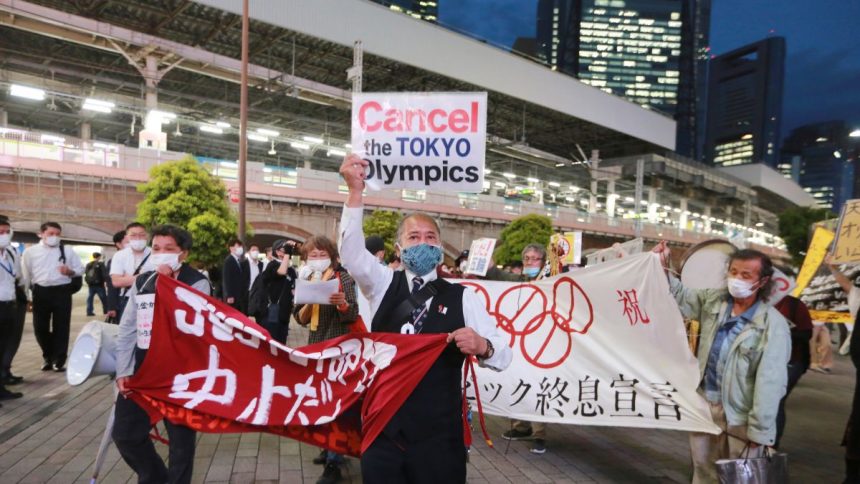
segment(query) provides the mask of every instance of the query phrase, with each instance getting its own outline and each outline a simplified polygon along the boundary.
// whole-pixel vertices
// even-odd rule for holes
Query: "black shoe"
[[[64,365],[60,364],[56,364],[54,365],[53,366],[53,370],[56,372],[65,372],[66,369],[65,369]]]
[[[49,361],[45,361],[41,367],[41,371],[51,371],[53,367],[53,364]]]
[[[9,375],[2,379],[2,382],[0,384],[9,385],[11,385],[18,384],[23,382],[23,377],[13,375]]]
[[[331,463],[326,465],[323,474],[316,482],[316,484],[334,484],[340,482],[342,479],[341,471],[339,465]]]
[[[323,465],[326,463],[327,457],[327,452],[326,450],[322,450],[319,455],[312,460],[312,463],[316,465]]]
[[[516,429],[512,429],[506,432],[501,436],[506,440],[510,440],[514,441],[523,440],[527,440],[532,438],[532,431],[531,429],[527,432],[520,431]]]
[[[15,399],[20,398],[24,395],[19,392],[12,392],[0,386],[0,400]]]
[[[536,454],[544,454],[546,451],[545,439],[535,439],[534,444],[530,450],[531,453]]]
[[[95,316],[95,314],[93,313],[87,313],[86,316]]]

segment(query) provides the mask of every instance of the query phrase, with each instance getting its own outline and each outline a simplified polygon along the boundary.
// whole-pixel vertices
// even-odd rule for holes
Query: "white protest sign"
[[[442,191],[479,193],[483,190],[483,177],[485,158],[487,92],[473,93],[353,93],[351,142],[353,152],[369,162],[366,183],[371,190],[386,188],[427,189]]]
[[[481,238],[473,241],[471,245],[466,269],[465,273],[474,275],[485,276],[490,266],[494,249],[496,243],[496,239],[490,238]]]
[[[135,294],[135,303],[137,334],[137,347],[144,349],[148,349],[150,345],[153,323],[155,299],[155,294]]]
[[[719,433],[719,429],[712,421],[707,403],[697,392],[700,379],[697,360],[689,350],[682,316],[672,295],[657,255],[649,253],[621,258],[537,282],[519,283],[459,280],[469,290],[475,290],[498,322],[499,330],[508,336],[514,356],[510,366],[502,373],[484,368],[476,368],[481,402],[486,413],[523,420],[586,425],[656,428]],[[470,384],[467,395],[474,399],[475,390]]]
[[[610,247],[593,252],[587,256],[587,264],[588,266],[640,253],[642,252],[644,243],[642,238],[636,238],[620,243],[615,243]]]

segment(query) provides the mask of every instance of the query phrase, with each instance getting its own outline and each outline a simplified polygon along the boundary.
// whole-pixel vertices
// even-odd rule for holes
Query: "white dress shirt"
[[[126,247],[115,254],[111,260],[111,264],[110,275],[116,275],[120,276],[129,275],[133,275],[135,271],[146,256],[150,255],[151,251],[150,247],[145,247],[141,253],[137,254],[130,247]],[[148,259],[138,273],[140,274],[151,271],[155,269],[152,265],[150,259]]]
[[[260,274],[260,270],[258,264],[260,259],[251,259],[250,255],[246,255],[247,260],[248,259],[250,270],[249,284],[248,288],[249,292],[255,280]]]
[[[369,330],[372,319],[394,277],[394,271],[390,268],[380,264],[377,258],[366,250],[362,225],[363,207],[344,207],[340,227],[340,248],[341,262],[353,278],[368,301],[370,320],[366,321]],[[483,303],[474,291],[466,289],[463,293],[462,305],[465,325],[491,342],[494,348],[494,355],[486,360],[478,360],[480,365],[499,371],[508,367],[512,358],[512,352],[508,345],[509,338],[502,336],[497,328],[497,322],[487,311]],[[421,276],[424,285],[438,278],[435,269],[429,273]],[[412,280],[417,276],[406,269],[407,287],[412,288]],[[429,308],[432,301],[431,297],[424,305]]]
[[[36,285],[44,287],[52,287],[71,283],[71,277],[61,274],[58,268],[63,264],[60,259],[60,246],[50,247],[41,242],[26,249],[22,257],[22,274],[25,287]],[[73,272],[75,276],[81,276],[84,272],[84,267],[79,257],[70,246],[64,245],[66,264]]]
[[[9,302],[16,299],[15,290],[16,283],[20,280],[21,276],[20,256],[11,245],[8,249],[0,249],[0,302]]]

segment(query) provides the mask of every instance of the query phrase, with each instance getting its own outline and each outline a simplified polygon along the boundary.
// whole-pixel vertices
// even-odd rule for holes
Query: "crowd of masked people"
[[[210,271],[185,263],[194,241],[185,229],[167,224],[150,228],[134,222],[113,237],[116,253],[106,262],[99,253],[86,266],[62,240],[62,226],[51,221],[41,225],[39,242],[20,254],[10,249],[11,223],[0,217],[0,399],[21,397],[2,385],[17,385],[23,379],[11,373],[11,362],[19,343],[26,305],[32,304],[35,335],[43,354],[42,371],[64,371],[68,347],[71,298],[85,279],[88,285],[87,314],[95,317],[94,298],[99,297],[105,318],[120,325],[117,340],[117,397],[113,438],[123,458],[143,482],[190,482],[194,457],[195,433],[190,428],[165,422],[170,443],[167,467],[152,444],[148,415],[129,398],[128,379],[138,370],[148,350],[148,337],[139,333],[140,310],[153,300],[157,276],[171,277],[218,298],[267,329],[274,340],[286,343],[291,319],[308,329],[308,345],[341,336],[357,328],[405,334],[448,333],[450,345],[361,458],[363,482],[465,482],[465,449],[462,445],[460,373],[464,357],[472,355],[483,365],[500,372],[509,365],[513,354],[475,294],[445,280],[467,277],[468,252],[462,253],[450,267],[443,264],[439,224],[430,215],[415,213],[403,218],[396,234],[396,254],[387,254],[381,237],[366,237],[361,229],[363,175],[361,160],[349,158],[340,169],[350,189],[340,223],[340,246],[325,236],[310,236],[301,244],[281,239],[263,250],[234,238],[226,245],[223,263]],[[719,459],[761,455],[765,447],[778,447],[785,424],[785,399],[810,365],[810,340],[814,331],[808,310],[798,299],[789,296],[774,305],[768,300],[774,271],[772,261],[763,253],[744,249],[730,256],[725,289],[701,290],[686,288],[670,269],[670,250],[664,241],[653,249],[663,262],[671,292],[685,317],[701,324],[696,352],[700,375],[699,393],[709,404],[712,418],[722,431],[719,435],[689,433],[694,482],[718,482],[714,463]],[[546,246],[535,242],[524,247],[520,261],[500,269],[491,264],[485,280],[536,281],[550,274]],[[860,482],[860,393],[845,432],[847,482]],[[547,425],[541,422],[513,421],[503,437],[509,440],[530,440],[532,454],[546,453]],[[338,279],[338,289],[325,304],[295,304],[294,295],[297,280],[322,281]],[[313,462],[324,466],[319,484],[340,482],[343,456],[323,449]],[[826,264],[847,293],[860,290],[833,265]],[[359,295],[367,301],[359,309]]]

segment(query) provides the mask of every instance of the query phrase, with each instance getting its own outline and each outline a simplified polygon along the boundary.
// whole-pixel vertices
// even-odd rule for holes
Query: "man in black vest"
[[[151,243],[152,251],[151,262],[155,270],[138,275],[128,293],[128,303],[123,313],[116,342],[116,382],[119,392],[115,408],[115,421],[112,437],[123,459],[138,476],[138,483],[190,483],[192,474],[196,434],[193,429],[164,420],[169,440],[169,467],[166,467],[149,437],[150,425],[148,414],[127,396],[130,392],[127,386],[128,378],[139,369],[147,353],[151,336],[152,310],[150,304],[154,302],[157,276],[173,277],[207,295],[211,295],[211,286],[204,275],[184,263],[192,246],[192,236],[183,229],[170,225],[163,225],[153,229]]]
[[[462,369],[465,356],[476,355],[480,365],[499,371],[510,365],[512,354],[506,339],[496,330],[496,321],[487,312],[484,304],[473,291],[437,278],[436,268],[442,261],[441,237],[438,225],[430,216],[418,212],[402,219],[396,238],[405,271],[395,271],[379,263],[377,258],[365,249],[362,226],[364,181],[367,162],[350,154],[339,168],[350,190],[340,224],[342,262],[358,284],[369,303],[372,316],[371,331],[410,334],[447,333],[450,345],[439,357],[362,457],[362,479],[365,484],[388,483],[466,483],[466,451],[463,440]],[[436,292],[421,305],[403,312],[400,302],[428,294],[424,286],[431,286]]]

